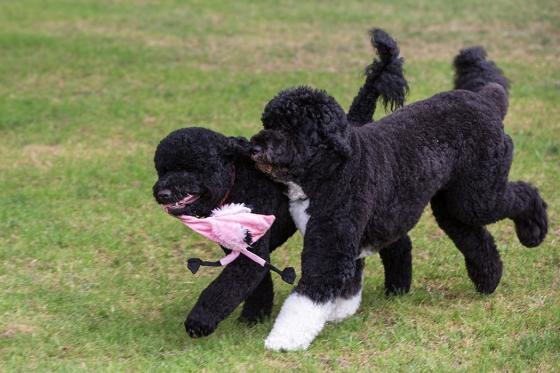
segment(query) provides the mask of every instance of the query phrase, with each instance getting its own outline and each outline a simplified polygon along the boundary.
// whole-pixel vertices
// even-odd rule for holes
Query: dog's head
[[[234,181],[235,175],[235,158],[239,156],[247,156],[250,146],[247,140],[240,138],[230,138],[206,129],[193,127],[176,130],[164,138],[159,144],[155,153],[154,161],[158,179],[153,188],[153,195],[157,202],[165,207],[169,213],[175,215],[208,216],[225,198]]]
[[[317,90],[307,87],[300,87],[282,91],[266,105],[262,118],[264,129],[251,139],[251,156],[259,169],[278,181],[284,182],[292,180],[325,156],[329,155],[328,159],[346,159],[350,153],[350,148],[348,140],[348,127],[346,115],[338,103],[330,96],[323,91]]]

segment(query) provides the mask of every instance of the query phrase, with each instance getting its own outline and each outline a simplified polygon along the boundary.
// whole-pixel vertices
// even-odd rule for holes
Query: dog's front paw
[[[270,333],[265,342],[265,348],[270,350],[279,351],[289,351],[304,350],[308,348],[314,337],[309,337],[301,333],[289,333],[285,334],[275,333]]]
[[[334,306],[334,302],[322,303],[316,303],[306,296],[298,293],[292,293],[286,300],[275,322],[274,327],[265,341],[265,348],[277,351],[286,351],[303,350],[307,348],[323,328]]]
[[[327,321],[332,322],[338,322],[342,321],[355,314],[360,306],[362,292],[361,290],[356,294],[347,298],[341,297],[336,297],[335,304],[327,320]]]
[[[217,324],[209,320],[196,319],[189,316],[184,323],[185,329],[187,333],[190,337],[195,338],[207,336],[211,334],[216,330]]]

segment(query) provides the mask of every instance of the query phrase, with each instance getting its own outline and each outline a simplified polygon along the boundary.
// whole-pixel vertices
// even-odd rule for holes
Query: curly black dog
[[[289,202],[284,193],[285,186],[273,182],[257,170],[249,155],[250,143],[244,138],[230,138],[207,129],[194,127],[181,129],[171,133],[160,142],[155,153],[155,163],[158,179],[153,188],[154,197],[159,204],[175,203],[190,194],[196,197],[193,203],[170,210],[175,215],[208,216],[212,210],[226,203],[244,203],[256,213],[277,216],[271,230],[253,246],[252,251],[269,261],[271,252],[286,241],[296,230],[288,210]],[[240,303],[244,302],[241,319],[248,322],[257,322],[271,314],[273,298],[273,285],[270,273],[243,256],[225,267],[218,277],[204,290],[185,321],[186,332],[192,337],[206,336],[212,333],[220,322],[232,312]],[[402,71],[402,63],[396,43],[383,31],[377,30],[372,33],[372,41],[380,56],[380,61],[375,61],[366,72],[366,82],[354,100],[350,113],[353,125],[360,125],[371,121],[377,101],[380,97],[385,105],[397,106],[402,105],[408,87]]]
[[[348,124],[348,118],[335,100],[324,92],[305,87],[283,91],[266,105],[262,118],[264,130],[253,137],[253,159],[276,180],[288,184],[294,220],[305,230],[301,278],[293,293],[287,298],[265,343],[266,347],[275,350],[305,349],[322,329],[348,283],[356,299],[346,317],[356,311],[361,289],[356,278],[361,275],[363,263],[356,260],[366,252],[383,248],[386,252],[383,259],[386,269],[407,268],[410,260],[410,245],[406,234],[418,221],[425,207],[430,203],[437,222],[464,255],[468,274],[480,293],[493,293],[502,276],[502,264],[493,239],[484,226],[508,217],[514,221],[518,238],[527,247],[539,246],[547,232],[546,205],[535,188],[524,182],[508,182],[513,150],[512,140],[504,131],[502,121],[508,108],[508,82],[493,62],[487,60],[484,49],[477,47],[461,51],[455,60],[455,89],[402,108],[372,125],[354,127]],[[394,272],[387,277],[399,290],[408,291],[409,273]]]
[[[271,250],[281,245],[295,232],[295,227],[289,215],[287,201],[282,189],[258,172],[246,152],[246,140],[227,137],[206,129],[193,127],[181,129],[173,132],[161,141],[155,153],[155,165],[159,177],[153,189],[155,198],[159,204],[173,203],[180,200],[188,194],[199,197],[194,203],[169,211],[175,215],[209,216],[212,210],[226,203],[246,203],[256,213],[276,216],[276,220],[270,230],[252,247],[252,251],[269,262]],[[273,298],[273,285],[270,273],[244,256],[224,268],[220,274],[202,293],[185,321],[186,332],[192,337],[206,336],[212,333],[220,322],[232,312],[240,303],[245,301],[240,319],[251,323],[271,314]]]

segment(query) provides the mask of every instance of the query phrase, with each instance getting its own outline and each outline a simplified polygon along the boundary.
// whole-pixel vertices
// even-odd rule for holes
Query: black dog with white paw
[[[184,215],[207,217],[215,209],[227,203],[243,203],[251,207],[254,214],[275,215],[276,219],[270,230],[252,246],[251,251],[268,261],[271,252],[286,241],[296,231],[288,209],[288,198],[284,195],[285,187],[272,181],[257,170],[249,155],[250,143],[244,138],[231,138],[203,128],[186,128],[172,132],[159,143],[155,155],[155,166],[159,177],[153,188],[154,197],[159,204],[166,205],[170,213],[177,216]],[[226,266],[220,274],[202,293],[185,321],[186,332],[192,337],[206,336],[212,333],[220,322],[244,301],[241,320],[255,323],[270,315],[273,301],[273,285],[270,272],[243,256]],[[375,61],[367,71],[366,82],[354,100],[349,114],[354,125],[360,125],[370,121],[375,109],[376,102],[380,97],[385,104],[397,105],[402,103],[407,90],[407,84],[402,74],[402,60],[398,56],[398,49],[392,39],[381,30],[376,30],[371,38],[382,60]]]
[[[512,161],[513,143],[504,130],[502,121],[508,108],[508,82],[493,62],[487,60],[483,48],[471,48],[461,52],[455,59],[456,76],[455,89],[405,107],[371,125],[353,127],[339,104],[324,92],[304,87],[284,91],[268,103],[262,117],[264,130],[252,138],[254,146],[253,159],[276,180],[289,185],[292,216],[305,232],[302,259],[302,274],[296,289],[286,300],[265,345],[274,350],[305,349],[321,330],[341,301],[341,294],[350,282],[356,300],[345,305],[353,314],[362,289],[355,287],[356,276],[361,276],[363,263],[356,259],[373,250],[388,250],[383,260],[387,268],[395,264],[399,268],[410,260],[410,243],[406,235],[418,221],[425,207],[430,203],[437,222],[464,255],[468,274],[480,293],[493,293],[502,276],[502,264],[495,243],[485,225],[507,218],[514,220],[518,239],[527,247],[539,246],[547,232],[546,205],[535,188],[524,182],[508,182],[508,175]],[[410,279],[397,271],[387,275],[386,280],[407,288]]]

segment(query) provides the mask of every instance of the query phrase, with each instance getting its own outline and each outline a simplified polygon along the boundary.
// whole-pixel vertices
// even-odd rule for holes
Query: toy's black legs
[[[449,213],[443,198],[437,196],[432,199],[431,204],[434,215],[438,224],[452,240],[459,250],[463,253],[469,277],[473,282],[478,292],[488,294],[492,293],[498,285],[502,274],[502,263],[492,236],[483,226],[475,226],[464,224]]]
[[[241,321],[251,323],[259,322],[271,315],[274,294],[272,277],[270,272],[268,272],[258,286],[249,297],[245,300],[240,318]]]
[[[409,237],[406,235],[397,241],[386,247],[380,250],[380,255],[384,267],[385,275],[385,293],[388,295],[407,293],[410,289],[412,278],[412,245]]]

